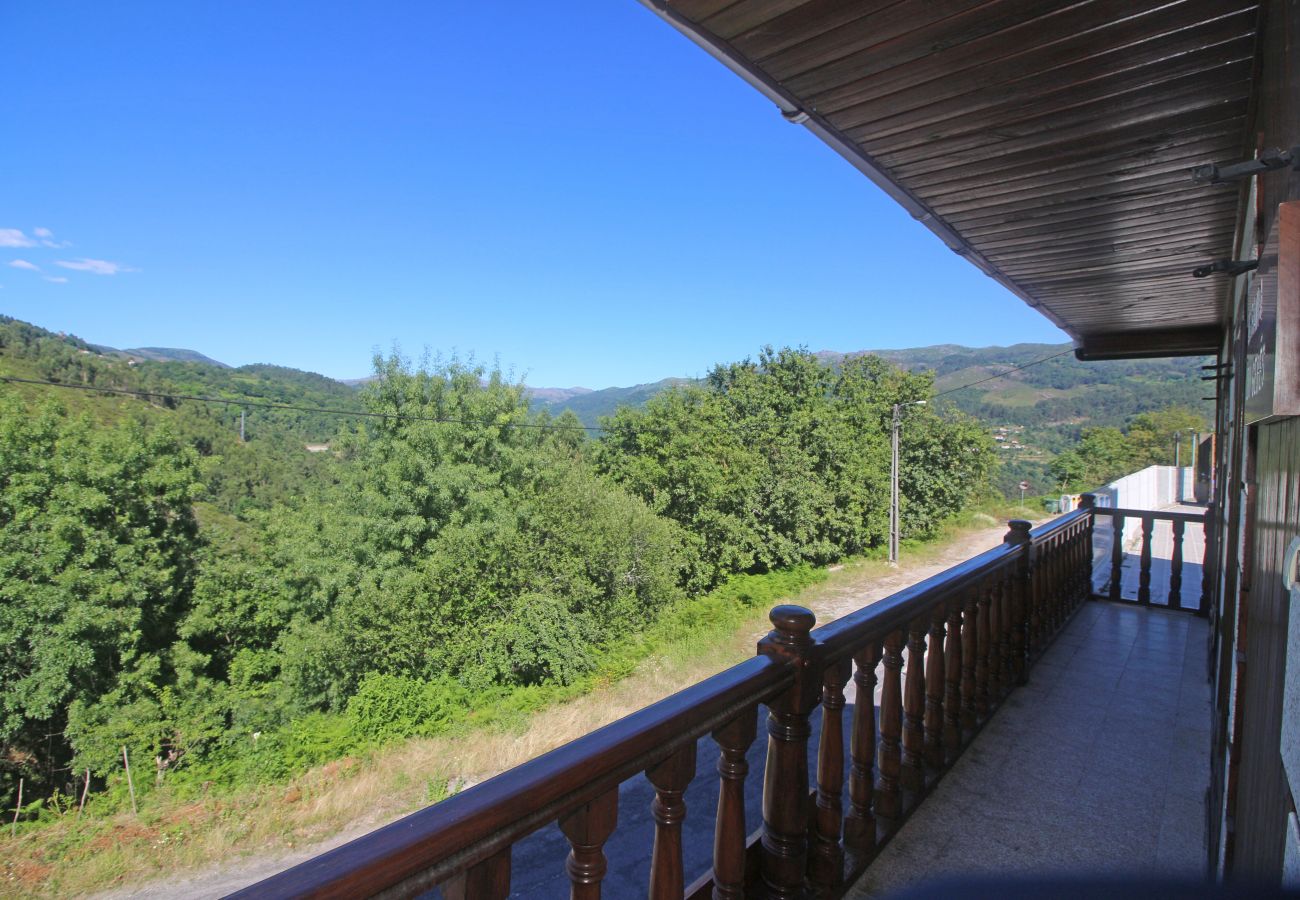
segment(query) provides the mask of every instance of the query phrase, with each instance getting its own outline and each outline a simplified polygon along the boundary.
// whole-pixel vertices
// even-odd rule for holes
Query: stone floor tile
[[[1013,691],[965,753],[848,895],[857,898],[876,897],[940,874],[1094,871],[1168,871],[1199,878],[1204,868],[1204,791],[1208,782],[1209,696],[1198,654],[1204,656],[1208,631],[1203,620],[1167,611],[1104,603],[1087,604],[1029,673],[1030,685]]]

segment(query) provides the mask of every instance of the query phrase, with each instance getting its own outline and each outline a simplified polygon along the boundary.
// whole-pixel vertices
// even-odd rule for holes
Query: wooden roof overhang
[[[1226,276],[1192,277],[1193,268],[1232,255],[1240,191],[1193,182],[1193,167],[1248,157],[1248,114],[1255,77],[1259,3],[1248,0],[655,0],[640,0],[777,103],[788,120],[806,125],[957,251],[1073,336],[1081,358],[1217,354],[1225,314]]]

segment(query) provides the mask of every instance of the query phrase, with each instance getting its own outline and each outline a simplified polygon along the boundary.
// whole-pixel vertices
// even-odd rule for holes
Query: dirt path
[[[800,599],[815,612],[820,625],[884,598],[999,544],[1007,530],[1001,524],[963,533],[942,546],[925,548],[910,555],[905,552],[899,566],[893,569],[877,563],[863,565],[860,569],[835,567],[830,581]],[[362,835],[397,816],[378,814],[353,824],[330,839],[292,850],[242,857],[196,872],[181,873],[96,895],[103,900],[159,900],[176,897],[199,898],[218,898]],[[575,733],[562,737],[571,739],[595,726],[592,722],[575,723]],[[666,685],[664,695],[683,685]],[[550,748],[538,747],[535,756]],[[614,685],[608,692],[617,692],[620,686]],[[616,701],[608,704],[607,708],[620,706]],[[622,709],[614,709],[615,714],[624,714]]]
[[[862,579],[832,584],[808,603],[816,615],[818,624],[824,624],[884,598],[1001,544],[1007,530],[1003,525],[965,533],[942,547],[938,553],[928,552],[922,562],[910,562],[903,554],[898,566],[882,574],[878,571],[864,573]]]

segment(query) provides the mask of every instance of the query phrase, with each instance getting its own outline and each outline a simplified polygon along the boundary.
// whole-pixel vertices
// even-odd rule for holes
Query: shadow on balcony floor
[[[1184,613],[1093,601],[1085,605],[1030,672],[1030,683],[1012,692],[975,741],[846,896],[852,898],[880,897],[934,878],[968,874],[1041,875],[1071,873],[1200,876],[1206,867],[1205,794],[1209,782],[1210,688],[1206,678],[1207,622]]]

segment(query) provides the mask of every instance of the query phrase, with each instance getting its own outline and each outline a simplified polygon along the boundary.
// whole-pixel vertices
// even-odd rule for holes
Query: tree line
[[[111,788],[124,745],[161,782],[279,777],[360,742],[432,732],[471,715],[486,699],[575,683],[595,672],[615,649],[680,605],[746,576],[823,563],[878,547],[886,540],[890,418],[893,406],[933,396],[931,375],[908,373],[871,356],[831,369],[807,351],[786,348],[714,369],[704,383],[679,386],[605,420],[603,433],[588,438],[571,412],[556,418],[530,411],[526,389],[497,370],[455,360],[416,366],[395,355],[376,359],[375,378],[359,392],[363,409],[395,417],[358,420],[339,428],[308,469],[250,468],[247,446],[204,431],[208,413],[136,414],[125,408],[105,418],[7,389],[0,398],[0,688],[3,792],[12,798],[21,777],[31,798],[64,790],[88,769],[96,789]],[[902,439],[903,534],[924,537],[987,485],[994,461],[990,438],[974,419],[930,406],[909,406]],[[238,502],[240,472],[270,481],[254,502]],[[47,368],[74,377],[66,359]]]

